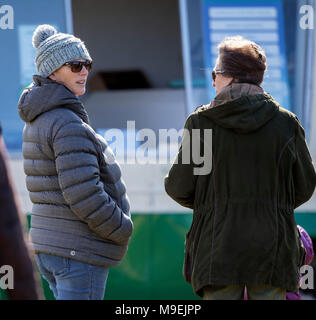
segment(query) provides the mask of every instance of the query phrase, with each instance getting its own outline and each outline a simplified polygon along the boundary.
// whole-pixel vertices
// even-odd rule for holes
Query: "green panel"
[[[53,293],[50,289],[47,281],[41,277],[43,289],[44,295],[46,300],[55,300],[54,294]]]
[[[199,299],[193,292],[191,286],[186,283],[182,275],[182,270],[184,254],[184,243],[185,235],[191,224],[192,218],[192,214],[160,214],[132,214],[135,229],[131,240],[127,254],[120,266],[110,269],[105,296],[106,300],[119,300],[124,299],[128,300],[175,299]],[[296,222],[307,230],[311,237],[316,238],[316,213],[300,213],[295,213]],[[45,298],[49,300],[54,300],[53,295],[46,281],[42,279]],[[28,222],[30,222],[30,217],[28,214]]]
[[[0,300],[8,300],[6,293],[4,290],[0,289]]]
[[[316,240],[316,212],[296,212],[295,215],[295,219],[297,224],[301,226],[307,231],[311,238],[315,238]]]
[[[142,215],[133,214],[133,218],[135,229],[127,254],[121,265],[110,270],[105,299],[142,299],[146,300],[155,299],[197,299],[192,290],[191,286],[185,282],[182,273],[182,269],[184,254],[184,244],[185,234],[189,229],[192,219],[192,215],[188,214],[150,214]]]

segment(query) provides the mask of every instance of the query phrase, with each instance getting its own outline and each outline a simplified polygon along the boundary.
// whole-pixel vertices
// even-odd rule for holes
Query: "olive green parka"
[[[312,160],[306,144],[304,131],[296,115],[284,109],[270,96],[256,85],[233,83],[222,90],[210,105],[200,107],[188,117],[185,126],[185,131],[190,134],[183,134],[182,143],[174,163],[165,179],[165,189],[169,196],[183,206],[193,209],[193,219],[191,227],[186,236],[185,255],[183,270],[185,279],[192,284],[195,293],[201,297],[203,287],[210,285],[254,285],[267,284],[292,291],[297,290],[299,279],[299,270],[304,258],[304,252],[294,218],[294,209],[310,199],[315,189],[316,175]],[[193,158],[194,143],[200,143],[201,154],[208,148],[212,147],[211,171],[206,174],[195,174],[194,169],[201,168],[203,164],[194,164]],[[198,142],[192,138],[193,129],[200,129],[200,138]],[[190,149],[190,161],[184,161],[184,146]],[[212,129],[211,146],[205,137],[206,129]]]

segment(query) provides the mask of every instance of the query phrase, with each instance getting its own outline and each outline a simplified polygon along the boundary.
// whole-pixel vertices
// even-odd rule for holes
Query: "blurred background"
[[[21,151],[23,123],[17,114],[17,103],[22,90],[32,82],[32,75],[36,73],[34,61],[35,50],[32,46],[32,35],[38,24],[51,24],[60,32],[72,33],[84,41],[93,59],[93,68],[87,84],[87,93],[81,98],[89,115],[92,127],[104,135],[108,129],[117,128],[127,133],[127,121],[135,121],[136,132],[144,128],[152,129],[158,138],[160,129],[182,129],[187,116],[199,105],[208,103],[216,95],[211,83],[211,74],[217,55],[217,44],[227,35],[241,35],[258,43],[266,51],[268,68],[262,87],[284,107],[296,113],[305,128],[307,140],[315,163],[316,155],[316,115],[315,78],[316,74],[315,37],[313,19],[315,4],[313,0],[132,0],[5,0],[0,3],[0,59],[3,63],[0,74],[1,110],[1,121],[4,137],[10,156],[11,169],[24,211],[30,224],[31,205],[26,188]],[[131,207],[135,230],[127,255],[120,266],[110,270],[105,299],[198,299],[182,276],[185,234],[189,229],[192,219],[192,212],[176,204],[165,194],[163,180],[172,162],[172,153],[165,163],[131,164],[121,163],[123,175],[131,202]],[[312,238],[316,241],[316,195],[294,213],[296,221],[306,229]],[[54,299],[44,279],[39,279],[39,285],[43,298]],[[304,299],[316,299],[315,290],[303,290]],[[1,9],[5,5],[12,7],[12,14],[5,8]],[[156,149],[162,142],[157,139]],[[126,154],[127,148],[126,142],[123,147]]]

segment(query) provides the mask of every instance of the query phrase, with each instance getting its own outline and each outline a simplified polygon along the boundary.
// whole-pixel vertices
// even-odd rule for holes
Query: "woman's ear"
[[[56,77],[54,71],[52,74],[48,76],[48,78],[54,81],[56,81]]]

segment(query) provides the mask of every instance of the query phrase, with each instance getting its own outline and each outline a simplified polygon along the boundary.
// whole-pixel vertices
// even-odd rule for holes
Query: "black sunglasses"
[[[63,65],[69,65],[71,67],[71,71],[75,73],[78,73],[82,71],[84,65],[88,72],[90,72],[92,68],[92,61],[69,61],[71,62],[67,62]]]
[[[216,76],[217,74],[221,74],[225,73],[225,71],[217,70],[214,69],[212,72],[212,78],[215,83]]]

